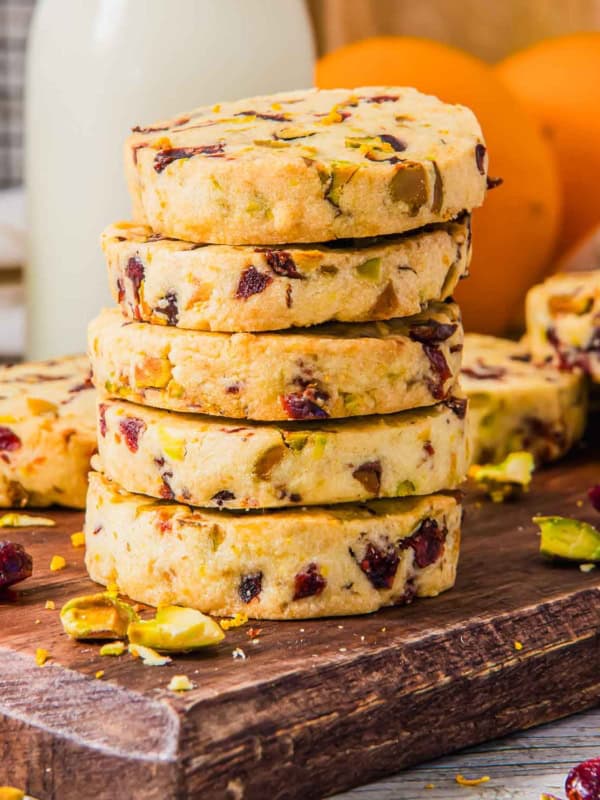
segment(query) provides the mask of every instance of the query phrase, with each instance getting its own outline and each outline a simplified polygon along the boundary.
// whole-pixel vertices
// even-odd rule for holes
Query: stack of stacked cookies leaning
[[[214,614],[278,619],[362,613],[440,593],[454,584],[459,549],[461,510],[457,491],[468,467],[466,404],[458,385],[463,337],[459,308],[450,298],[459,279],[467,274],[470,256],[470,213],[485,197],[487,157],[479,125],[468,108],[444,104],[411,88],[372,87],[348,90],[294,92],[207,107],[134,132],[126,144],[126,168],[134,205],[134,222],[113,224],[103,236],[111,287],[120,309],[106,310],[90,325],[89,348],[95,383],[101,395],[98,409],[99,453],[90,485],[86,523],[87,565],[92,578],[151,605],[181,604]]]

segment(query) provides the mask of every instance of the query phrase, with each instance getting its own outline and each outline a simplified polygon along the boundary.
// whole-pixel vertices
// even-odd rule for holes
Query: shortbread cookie
[[[288,423],[279,426],[257,423],[244,426],[206,416],[175,413],[112,400],[99,403],[99,462],[102,472],[127,490],[196,505],[236,509],[362,501],[366,499],[432,493],[446,488],[455,489],[464,479],[468,465],[465,429],[466,399],[455,397],[430,408],[394,414],[308,424]]]
[[[405,604],[417,596],[433,596],[453,586],[459,550],[461,509],[458,499],[449,494],[397,500],[378,500],[362,504],[256,512],[204,511],[128,493],[96,472],[91,474],[86,520],[86,564],[92,579],[105,585],[114,584],[132,599],[153,605],[179,604],[217,615],[243,613],[252,618],[286,619],[367,613],[384,606]]]
[[[258,420],[311,419],[392,413],[406,409],[430,405],[447,397],[459,373],[463,335],[458,307],[453,303],[434,303],[424,312],[411,318],[372,323],[332,323],[307,329],[257,334],[190,331],[135,322],[124,322],[119,310],[105,310],[89,327],[89,346],[96,386],[104,394],[167,409]]]
[[[578,368],[589,374],[594,382],[600,382],[600,270],[556,275],[529,290],[526,303],[527,323],[527,337],[534,359],[550,359],[564,370]]]
[[[175,119],[136,129],[126,143],[126,169],[136,221],[149,224],[155,232],[189,241],[228,244],[272,244],[327,241],[338,238],[374,236],[411,230],[429,223],[450,219],[483,203],[486,187],[487,156],[479,124],[469,108],[448,104],[408,87],[368,87],[351,90],[307,90],[246,99],[194,110]]]
[[[524,344],[482,335],[468,334],[465,339],[461,384],[469,399],[469,426],[473,459],[477,463],[500,462],[511,452],[525,450],[531,452],[539,464],[562,457],[581,437],[585,427],[587,407],[587,393],[585,383],[581,374],[560,371],[551,365],[535,365]]]
[[[296,245],[275,248],[216,245],[201,246],[156,236],[149,227],[121,222],[107,229],[102,238],[112,293],[125,315],[132,319],[196,330],[231,331],[262,331],[314,325],[333,320],[353,322],[410,316],[418,313],[433,300],[443,300],[451,296],[460,278],[466,275],[470,258],[470,219],[466,214],[458,221],[432,226],[412,235],[382,237],[309,246]]]
[[[84,508],[90,459],[96,447],[96,394],[91,383],[89,361],[84,355],[57,360],[0,367],[0,506],[5,507],[61,505],[80,508]]]

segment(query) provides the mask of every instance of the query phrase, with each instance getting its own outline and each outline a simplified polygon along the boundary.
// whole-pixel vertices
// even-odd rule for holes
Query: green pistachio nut
[[[562,559],[579,562],[600,562],[600,531],[590,524],[582,521],[556,516],[533,517],[533,522],[539,526],[541,531],[540,552],[545,557]]]
[[[129,626],[127,633],[131,643],[167,652],[183,652],[197,649],[210,645],[216,644],[223,640],[225,634],[219,625],[211,618],[194,609],[176,606],[166,606],[158,609],[154,619],[132,622]]]
[[[526,451],[511,452],[502,462],[497,464],[477,465],[472,465],[469,470],[469,477],[475,480],[480,487],[489,494],[493,502],[501,502],[507,498],[516,496],[522,492],[528,490],[531,480],[535,465],[533,455]]]
[[[74,639],[121,639],[126,637],[128,626],[137,620],[138,616],[132,606],[119,600],[113,593],[106,592],[97,594],[73,598],[64,605],[60,613],[61,622],[66,633]]]

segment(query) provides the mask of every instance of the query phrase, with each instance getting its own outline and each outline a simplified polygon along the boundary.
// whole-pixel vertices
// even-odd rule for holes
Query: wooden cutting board
[[[149,668],[128,656],[101,659],[96,644],[71,642],[62,632],[57,611],[68,598],[95,589],[84,573],[82,551],[72,548],[68,535],[83,525],[80,513],[56,512],[57,527],[1,532],[25,545],[34,557],[35,575],[9,598],[0,599],[0,782],[24,787],[39,800],[213,800],[271,800],[322,797],[468,745],[564,716],[598,703],[600,696],[600,569],[585,574],[576,567],[556,567],[539,559],[534,513],[559,514],[600,522],[586,498],[587,487],[600,481],[600,463],[590,448],[536,475],[532,492],[522,501],[496,506],[476,494],[467,499],[463,549],[457,587],[443,596],[366,617],[254,624],[262,629],[255,643],[248,637],[249,624],[231,631],[216,651],[178,657],[169,667]],[[172,675],[185,673],[198,687],[177,696],[166,689]],[[49,572],[51,555],[63,554],[69,563],[65,571]],[[42,669],[34,664],[35,647],[47,648],[52,658]],[[245,661],[231,657],[238,646],[247,654]],[[48,599],[56,601],[56,611],[44,610]]]

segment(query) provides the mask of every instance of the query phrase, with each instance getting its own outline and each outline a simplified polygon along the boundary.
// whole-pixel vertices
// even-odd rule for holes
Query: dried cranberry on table
[[[588,497],[592,505],[596,511],[600,512],[600,483],[588,489]]]
[[[24,580],[32,575],[33,562],[31,557],[20,544],[7,541],[0,541],[0,589],[13,585]]]
[[[20,448],[22,444],[20,438],[9,428],[5,426],[0,426],[0,451],[12,452]]]
[[[567,777],[565,784],[565,788],[567,795],[567,800],[600,800],[600,758],[594,758],[580,764],[571,769]]]

